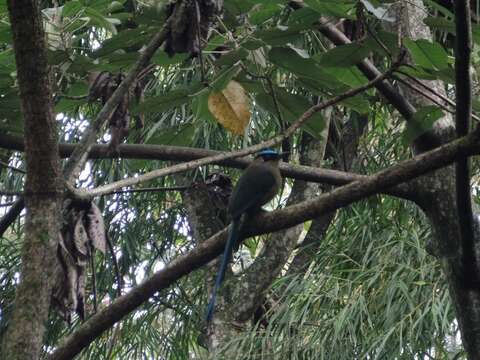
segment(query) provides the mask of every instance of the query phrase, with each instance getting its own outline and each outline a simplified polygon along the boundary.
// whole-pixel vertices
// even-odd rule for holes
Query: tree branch
[[[328,212],[341,208],[366,197],[373,195],[392,187],[447,165],[455,161],[459,155],[472,155],[480,136],[480,130],[478,129],[469,135],[381,171],[363,180],[356,181],[313,199],[279,210],[259,215],[250,221],[244,228],[249,230],[242,234],[242,238],[280,230],[296,225]],[[169,286],[182,277],[206,264],[222,252],[228,231],[224,229],[186,254],[179,256],[164,268],[136,287],[93,316],[84,323],[73,333],[49,356],[48,360],[65,360],[70,359],[91,343],[98,336],[159,291]]]
[[[470,15],[470,3],[466,0],[459,0],[455,2],[455,24],[456,28],[455,59],[456,91],[456,102],[457,104],[455,116],[457,137],[465,136],[468,132],[472,109],[470,66],[470,60],[472,45]],[[470,168],[468,156],[460,156],[456,164],[456,193],[458,217],[462,248],[462,277],[465,282],[471,286],[480,282],[479,271],[476,256],[474,239],[473,218],[470,187]]]
[[[89,155],[90,159],[113,158],[119,157],[127,159],[149,159],[182,162],[214,156],[222,153],[218,151],[196,148],[162,145],[126,144],[119,145],[117,155],[108,150],[108,145],[100,145],[98,144],[93,146]],[[323,183],[331,185],[343,185],[353,181],[365,178],[365,175],[358,174],[328,169],[298,165],[286,163],[280,163],[280,169],[283,177],[287,177],[312,182]],[[11,150],[22,151],[24,150],[22,139],[18,137],[0,134],[0,147]],[[213,162],[215,164],[237,168],[245,168],[251,163],[251,159],[245,158],[236,158]],[[404,186],[400,186],[387,192],[392,195],[412,200],[409,191]],[[61,157],[68,157],[77,145],[76,144],[59,144],[59,148]],[[478,150],[480,153],[480,144]]]

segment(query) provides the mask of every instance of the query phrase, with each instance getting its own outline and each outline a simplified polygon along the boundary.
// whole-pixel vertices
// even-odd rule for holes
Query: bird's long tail
[[[232,253],[233,246],[237,243],[239,236],[239,231],[241,222],[239,218],[233,220],[229,228],[229,232],[228,239],[226,243],[224,252],[220,266],[212,292],[210,301],[207,309],[207,313],[206,317],[207,323],[210,323],[213,315],[214,307],[215,309],[216,294],[224,278],[226,267],[230,260]]]

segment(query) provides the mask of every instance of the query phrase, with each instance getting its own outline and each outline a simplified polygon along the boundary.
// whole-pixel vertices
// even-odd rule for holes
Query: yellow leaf
[[[232,80],[228,84],[221,92],[213,92],[209,95],[208,102],[208,107],[210,111],[219,123],[224,127],[233,133],[239,135],[243,134],[250,120],[250,102],[242,86],[237,82]]]

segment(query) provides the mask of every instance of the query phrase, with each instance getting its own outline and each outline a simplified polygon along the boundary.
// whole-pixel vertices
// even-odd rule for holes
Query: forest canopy
[[[0,319],[0,358],[15,359],[480,359],[480,226],[477,208],[480,141],[477,62],[480,33],[478,1],[423,0],[399,1],[361,0],[170,0],[68,1],[0,0]],[[260,150],[268,148],[282,153],[279,165],[282,181],[275,196],[260,211],[257,206],[242,208],[242,217],[233,213],[229,201],[242,174],[251,174]],[[232,219],[241,235],[217,295],[211,322],[205,316]],[[239,198],[264,197],[264,179],[258,171]]]

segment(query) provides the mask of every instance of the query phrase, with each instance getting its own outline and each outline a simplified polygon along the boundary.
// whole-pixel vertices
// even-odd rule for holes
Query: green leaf
[[[330,89],[326,89],[322,84],[314,80],[303,78],[299,81],[304,87],[309,89],[312,93],[324,97],[327,93],[329,98],[330,97],[347,91],[350,87],[345,87],[336,89],[333,92],[334,95],[330,95],[332,91]],[[364,114],[368,112],[370,108],[370,104],[369,103],[362,94],[356,96],[351,98],[347,98],[339,103],[354,110],[361,114]]]
[[[281,12],[282,8],[279,4],[265,4],[260,6],[260,8],[255,11],[250,13],[249,16],[250,23],[254,25],[258,25],[270,19]]]
[[[371,47],[366,44],[353,43],[351,44],[338,46],[324,53],[317,57],[320,65],[328,67],[349,67],[354,65],[358,63],[368,56],[371,51]]]
[[[4,23],[0,23],[0,43],[6,43],[11,44],[13,40],[12,38],[11,27],[10,25]]]
[[[141,104],[134,106],[132,110],[132,114],[136,115],[140,113],[146,114],[151,113],[161,113],[186,103],[190,100],[189,96],[192,92],[188,89],[175,89],[177,90],[172,90],[165,94],[160,95],[156,96],[150,97],[145,101]]]
[[[76,74],[82,77],[86,75],[89,71],[96,69],[96,66],[90,58],[86,56],[82,55],[76,55],[74,61],[70,65],[68,69],[69,72],[72,73]]]
[[[275,94],[283,120],[292,123],[300,117],[305,111],[311,107],[311,105],[307,99],[299,95],[290,94],[276,86],[275,90]],[[321,137],[321,133],[324,128],[325,124],[324,120],[321,114],[317,112],[301,127],[317,139]],[[273,115],[277,117],[277,110],[271,95],[263,92],[256,95],[255,98],[256,102],[264,109]]]
[[[415,41],[407,38],[403,40],[405,45],[408,48],[416,65],[422,67],[426,69],[435,70],[439,70],[443,69],[448,68],[448,55],[441,45],[435,42],[430,42],[424,39],[420,39]]]
[[[316,11],[320,14],[333,16],[341,18],[347,18],[352,20],[356,20],[355,11],[355,1],[350,1],[346,0],[342,1],[318,0],[304,0],[304,3],[309,7]]]
[[[240,69],[239,66],[232,66],[222,71],[218,74],[215,76],[213,80],[211,80],[209,84],[212,89],[218,92],[224,89],[233,77],[237,75]]]
[[[269,58],[271,62],[280,67],[291,72],[299,77],[315,80],[323,84],[330,89],[340,85],[336,79],[325,70],[313,59],[300,56],[298,51],[290,47],[284,47],[280,48],[276,47],[271,49],[269,53]]]
[[[187,59],[188,55],[189,54],[175,54],[175,55],[171,57],[164,51],[162,51],[158,50],[153,57],[151,61],[153,63],[160,66],[165,67],[176,64],[180,63]]]
[[[146,141],[147,144],[176,145],[174,146],[191,146],[193,138],[195,132],[195,128],[194,124],[188,123],[190,124],[183,124],[159,130],[150,136]]]
[[[319,20],[318,12],[308,7],[303,8],[298,10],[292,13],[289,17],[288,22],[288,26],[302,26],[305,28],[310,27]]]
[[[234,50],[232,50],[224,54],[221,54],[217,61],[215,63],[219,66],[230,66],[234,65],[237,61],[245,59],[249,54],[248,50],[242,47],[239,48]]]
[[[123,70],[129,67],[134,64],[137,60],[140,54],[137,52],[132,52],[130,53],[113,53],[101,58],[102,60],[100,64],[95,68],[101,71],[117,72]]]
[[[405,130],[402,135],[402,142],[406,145],[411,143],[419,136],[427,132],[431,128],[435,121],[439,119],[445,115],[443,113],[438,106],[425,106],[419,109],[418,109],[411,121],[407,123],[407,126]]]
[[[455,35],[456,31],[454,22],[443,17],[428,17],[423,20],[425,24],[432,28],[444,31]],[[472,37],[475,43],[480,43],[480,26],[476,24],[472,24]]]
[[[203,92],[197,96],[194,96],[192,100],[192,111],[194,115],[194,119],[202,121],[207,121],[218,122],[210,111],[208,107],[208,99],[211,92]]]
[[[295,26],[289,27],[281,26],[277,26],[277,28],[262,30],[257,31],[252,34],[253,37],[261,40],[267,44],[273,46],[280,46],[285,45],[288,43],[293,43],[300,38],[301,34],[304,30],[304,26]]]
[[[109,31],[114,34],[118,33],[114,24],[114,19],[103,16],[100,12],[95,9],[91,7],[86,7],[84,12],[86,16],[90,18],[89,24],[93,25],[97,27],[103,28]]]
[[[453,13],[449,10],[443,6],[439,4],[435,1],[431,0],[424,0],[425,3],[431,7],[436,10],[445,17],[452,19],[454,18],[454,13]]]
[[[368,37],[365,41],[365,45],[367,46],[381,56],[390,56],[396,58],[400,52],[399,43],[397,35],[393,33],[384,31],[377,31],[376,36],[377,40],[372,37]],[[384,46],[388,51],[388,53],[385,51]]]
[[[120,49],[124,49],[134,47],[139,48],[151,37],[152,29],[148,29],[144,27],[139,27],[135,29],[127,29],[117,34],[103,43],[101,48],[93,52],[94,57],[99,57],[104,56],[110,53]]]
[[[78,1],[74,0],[73,1],[69,1],[64,4],[62,11],[62,16],[65,17],[69,17],[78,16],[80,12],[84,10],[85,8],[83,4]]]

